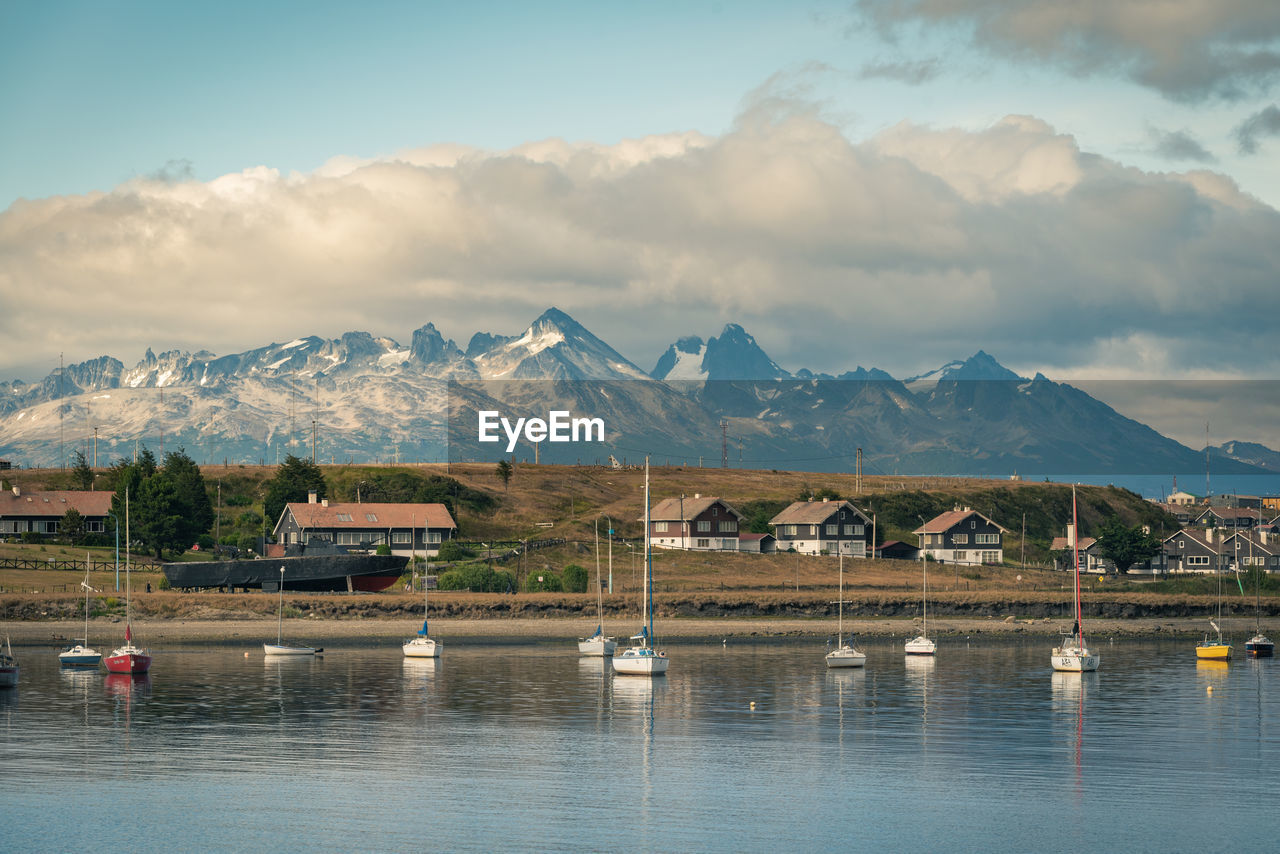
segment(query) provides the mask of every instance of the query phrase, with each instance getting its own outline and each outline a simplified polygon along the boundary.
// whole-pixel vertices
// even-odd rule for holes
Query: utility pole
[[[722,431],[722,468],[728,468],[728,456],[727,433],[727,429],[728,425],[727,421],[722,418],[719,424]]]
[[[313,418],[312,423],[313,433],[312,438],[311,461],[314,465],[316,461],[316,420]]]
[[[860,494],[862,491],[862,468],[863,452],[861,447],[858,447],[856,451],[855,476],[855,491]]]

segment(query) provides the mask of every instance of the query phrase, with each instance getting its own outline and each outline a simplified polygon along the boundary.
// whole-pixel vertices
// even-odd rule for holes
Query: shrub
[[[162,574],[157,586],[159,590],[171,590],[171,585],[168,577]]]
[[[544,570],[540,572],[531,572],[526,578],[524,588],[525,592],[563,592],[563,585],[560,576],[550,570]]]
[[[589,583],[587,570],[576,564],[570,564],[564,568],[561,578],[564,592],[582,593],[587,591]]]
[[[441,543],[436,559],[445,562],[455,562],[464,560],[474,557],[474,553],[460,543],[454,540],[447,540]]]
[[[384,543],[380,543],[376,548],[376,555],[390,555],[392,552],[390,545]]]
[[[212,550],[215,545],[214,539],[211,535],[207,534],[202,534],[197,537],[197,544],[201,550]]]

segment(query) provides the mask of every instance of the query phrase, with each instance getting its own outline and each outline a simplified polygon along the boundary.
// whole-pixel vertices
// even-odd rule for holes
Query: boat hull
[[[60,667],[98,667],[102,660],[102,654],[91,648],[78,644],[60,653],[59,658]]]
[[[904,647],[906,655],[915,655],[930,656],[936,654],[936,642],[923,636],[918,637],[906,642]]]
[[[129,674],[141,674],[149,672],[152,661],[151,656],[143,651],[135,648],[123,648],[115,650],[110,656],[102,658],[108,673]]]
[[[669,661],[665,653],[661,653],[646,647],[633,647],[625,650],[622,654],[614,656],[612,660],[615,673],[622,675],[654,676],[663,675],[667,672]]]
[[[269,560],[244,560],[164,564],[162,568],[171,586],[178,589],[237,588],[278,589],[281,565],[287,568],[285,581],[289,590],[310,592],[347,591],[375,592],[388,588],[400,579],[406,567],[407,558],[391,555],[307,555],[309,556],[276,558]]]
[[[1052,654],[1051,659],[1053,670],[1057,672],[1089,672],[1096,671],[1100,664],[1100,655],[1084,650],[1067,650],[1055,649]]]
[[[866,666],[866,654],[847,646],[833,651],[826,655],[826,663],[829,668],[853,668]]]
[[[1246,655],[1258,658],[1266,657],[1269,658],[1274,656],[1274,642],[1268,638],[1261,636],[1256,636],[1245,643],[1245,649]]]
[[[583,656],[606,657],[614,655],[617,646],[615,638],[596,638],[581,639],[578,643],[579,654]]]
[[[1197,659],[1213,661],[1226,661],[1230,659],[1232,648],[1230,644],[1216,643],[1203,643],[1197,646],[1196,651]]]
[[[323,651],[322,649],[309,647],[283,644],[274,644],[264,643],[264,654],[271,656],[313,656]]]
[[[16,664],[5,664],[0,666],[0,688],[17,687],[20,671],[20,666]]]
[[[404,656],[410,658],[439,658],[441,650],[442,643],[430,638],[422,637],[416,637],[403,644],[402,648]]]

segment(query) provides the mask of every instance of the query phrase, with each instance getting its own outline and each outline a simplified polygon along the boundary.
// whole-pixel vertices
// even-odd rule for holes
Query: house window
[[[335,518],[339,521],[348,522],[354,521],[353,520],[352,516],[348,513],[337,513]]]
[[[734,520],[727,520],[719,523],[719,530],[723,533],[733,533],[737,531],[737,522]]]
[[[428,532],[425,537],[425,542],[429,544],[440,544],[442,537],[440,532],[437,531],[433,532]]]
[[[1206,566],[1209,564],[1209,560],[1208,556],[1199,555],[1201,556],[1192,555],[1186,557],[1186,562],[1188,566]]]
[[[699,520],[697,523],[697,531],[700,533],[706,532],[710,532],[711,528],[711,522],[707,520]]]
[[[372,513],[365,513],[365,519],[370,522],[378,522],[376,514]]]
[[[983,551],[981,560],[985,564],[993,564],[999,562],[998,551]]]
[[[661,521],[655,523],[655,532],[659,533],[663,533],[667,532],[668,528],[668,522]]]
[[[714,516],[718,516],[718,506],[713,505],[711,509],[712,509],[712,515]]]
[[[709,539],[696,539],[696,548],[710,548],[710,543]]]
[[[958,551],[953,552],[955,561],[963,561],[967,560],[967,552],[962,550]]]
[[[838,525],[831,524],[825,526],[825,532],[827,536],[838,536]]]
[[[406,531],[392,531],[392,544],[408,544],[413,542],[412,532]]]
[[[87,532],[100,533],[105,531],[105,526],[103,521],[92,520],[86,522],[85,529]]]
[[[970,526],[971,530],[976,528],[976,520],[974,520],[970,522]]]
[[[795,536],[797,532],[797,525],[783,525],[783,532],[784,536]]]
[[[975,535],[975,544],[982,545],[994,545],[999,543],[999,535],[994,533],[979,533]]]
[[[809,525],[809,536],[816,537],[818,533],[818,525]]]
[[[367,541],[373,539],[363,532],[347,531],[341,531],[336,533],[336,543],[340,545],[359,545],[363,541]]]
[[[952,539],[954,544],[963,545],[968,545],[968,534],[954,534]]]
[[[853,535],[860,537],[864,535],[865,531],[864,525],[860,524],[855,524],[851,526]]]

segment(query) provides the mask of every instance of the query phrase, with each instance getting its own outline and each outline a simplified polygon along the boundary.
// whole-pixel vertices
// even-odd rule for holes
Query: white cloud
[[[440,145],[371,160],[334,159],[314,173],[284,175],[262,167],[207,182],[137,179],[111,192],[19,202],[0,215],[0,331],[9,345],[0,356],[0,375],[63,351],[70,363],[108,353],[130,364],[148,347],[232,352],[304,335],[363,330],[404,340],[427,320],[463,344],[477,330],[515,334],[548,305],[559,305],[646,369],[679,334],[715,335],[725,321],[741,322],[783,366],[837,372],[861,363],[905,375],[984,348],[1015,368],[1028,363],[1065,370],[1097,364],[1096,353],[1111,348],[1118,371],[1175,377],[1192,368],[1234,374],[1242,364],[1276,366],[1273,317],[1256,309],[1270,301],[1280,263],[1280,216],[1214,172],[1150,174],[1081,150],[1075,140],[1033,117],[1012,116],[976,132],[901,124],[865,141],[853,141],[809,107],[769,94],[721,138],[678,133],[601,145],[549,140],[502,152]],[[1140,359],[1113,342],[1147,341]]]

